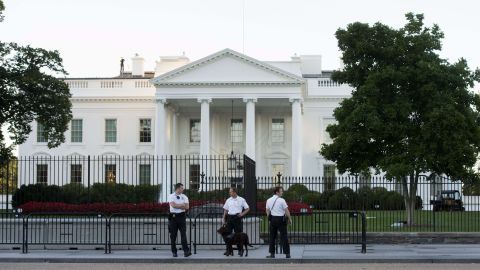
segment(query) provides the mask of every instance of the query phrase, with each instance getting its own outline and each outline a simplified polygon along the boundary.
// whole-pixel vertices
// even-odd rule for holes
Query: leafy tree
[[[17,188],[17,168],[18,162],[14,159],[12,159],[4,163],[0,162],[0,194],[13,194],[13,193]]]
[[[67,84],[52,75],[67,75],[63,67],[61,58],[58,51],[49,51],[44,49],[27,46],[21,46],[15,43],[0,42],[0,127],[7,125],[14,144],[20,144],[24,142],[31,131],[31,124],[35,119],[44,126],[49,148],[53,148],[65,141],[64,132],[68,129],[68,124],[72,117],[71,111],[70,93]],[[5,147],[3,132],[0,132],[0,160],[10,159],[12,147]],[[4,3],[0,0],[0,21],[3,20]]]
[[[423,14],[406,14],[407,24],[398,30],[380,23],[372,25],[357,22],[348,25],[346,29],[337,29],[336,34],[344,63],[344,69],[333,73],[332,80],[348,84],[354,88],[351,97],[342,101],[340,105],[334,112],[337,123],[327,127],[327,131],[333,139],[333,144],[323,144],[320,152],[326,158],[335,162],[341,172],[361,173],[373,168],[377,171],[383,171],[389,179],[398,181],[402,184],[408,224],[414,224],[415,203],[419,176],[423,173],[432,172],[467,181],[478,181],[478,177],[472,169],[477,159],[480,147],[480,97],[469,90],[480,77],[479,69],[474,72],[469,69],[466,60],[461,59],[452,64],[438,56],[444,35],[436,24],[429,28],[424,26]]]

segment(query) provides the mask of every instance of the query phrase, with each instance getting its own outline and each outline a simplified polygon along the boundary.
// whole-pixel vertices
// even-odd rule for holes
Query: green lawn
[[[480,232],[480,212],[446,212],[416,211],[415,217],[416,226],[409,227],[405,226],[398,227],[392,226],[392,224],[405,220],[405,211],[367,211],[367,232]],[[289,231],[294,232],[330,232],[355,231],[355,227],[361,228],[361,218],[351,217],[347,214],[332,214],[320,211],[308,216],[293,216],[293,224],[289,226]],[[263,219],[261,231],[264,232],[268,231],[266,218],[261,218]]]

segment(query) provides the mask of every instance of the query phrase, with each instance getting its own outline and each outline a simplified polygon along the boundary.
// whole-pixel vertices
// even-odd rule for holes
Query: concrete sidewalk
[[[178,258],[173,258],[169,250],[113,250],[111,254],[105,254],[100,250],[32,250],[26,255],[17,250],[0,250],[0,262],[54,262],[63,263],[67,262],[102,263],[149,263],[153,262],[164,263],[293,263],[480,263],[480,245],[463,245],[453,244],[451,245],[371,245],[367,247],[367,254],[360,253],[360,246],[348,245],[292,245],[291,250],[292,259],[285,259],[285,255],[277,254],[275,259],[265,259],[268,252],[268,246],[260,246],[255,249],[250,250],[248,257],[225,257],[222,250],[213,250],[201,249],[195,254],[188,258],[182,257],[183,253],[180,250]]]

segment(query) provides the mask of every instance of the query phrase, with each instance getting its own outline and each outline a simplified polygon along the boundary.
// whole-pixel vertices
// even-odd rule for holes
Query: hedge
[[[298,202],[308,204],[312,209],[325,210],[359,210],[363,209],[368,210],[404,210],[405,208],[403,196],[399,193],[395,191],[389,191],[382,187],[374,187],[376,188],[364,187],[360,188],[357,192],[348,187],[343,187],[337,190],[327,190],[322,193],[315,191],[310,191],[306,186],[299,184],[295,184],[285,191],[283,196],[287,202]],[[257,196],[258,201],[264,201],[273,195],[273,190],[257,190]],[[416,209],[421,209],[423,203],[421,197],[417,196]]]
[[[60,202],[70,204],[101,203],[129,203],[134,204],[159,202],[160,185],[135,185],[104,183],[97,183],[88,188],[80,184],[69,184],[62,186],[38,184],[28,185],[23,185],[14,192],[11,205],[15,208],[28,202]],[[284,192],[284,197],[289,204],[296,203],[306,204],[314,209],[323,210],[405,210],[403,197],[400,193],[380,187],[373,188],[363,187],[356,192],[347,186],[334,191],[329,190],[322,193],[308,190],[304,185],[296,184]],[[228,196],[228,188],[202,192],[191,190],[185,190],[185,194],[193,201],[224,202]],[[257,194],[257,202],[264,202],[273,195],[273,189],[258,189]],[[422,209],[422,199],[417,196],[416,209]],[[239,188],[238,193],[243,195],[243,190]]]
[[[144,203],[159,202],[160,185],[135,185],[104,183],[95,183],[89,188],[79,184],[68,184],[63,186],[39,184],[27,185],[23,185],[15,191],[12,197],[12,206],[15,208],[28,202],[61,202],[71,204],[98,203]]]

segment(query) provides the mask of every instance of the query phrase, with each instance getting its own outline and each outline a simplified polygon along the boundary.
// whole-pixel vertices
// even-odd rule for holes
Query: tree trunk
[[[415,215],[416,205],[416,195],[418,184],[418,173],[414,172],[409,177],[405,177],[402,179],[404,192],[403,197],[404,195],[404,199],[407,218],[407,226],[411,226],[415,224],[414,213]]]
[[[407,213],[407,226],[411,226],[415,224],[414,213],[415,215],[415,194],[413,194],[413,200],[412,197],[412,193],[410,193],[410,198],[406,199],[406,205],[405,205]]]

